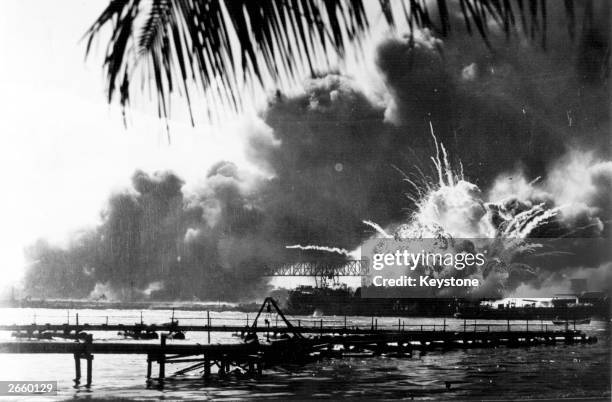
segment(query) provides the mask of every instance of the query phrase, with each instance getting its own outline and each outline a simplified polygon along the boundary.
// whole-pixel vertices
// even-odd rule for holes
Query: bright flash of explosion
[[[386,229],[372,221],[364,220],[363,223],[374,230],[377,238],[402,240],[411,239],[444,239],[451,242],[455,239],[471,239],[475,248],[487,254],[487,263],[479,269],[466,275],[495,283],[488,284],[504,294],[506,281],[515,272],[532,275],[537,274],[537,269],[516,261],[516,257],[543,252],[543,246],[528,239],[533,231],[545,225],[560,212],[561,207],[549,208],[543,203],[537,204],[518,211],[508,206],[501,200],[487,202],[478,186],[465,178],[461,162],[457,171],[453,171],[447,150],[436,138],[433,127],[429,124],[436,153],[430,157],[436,174],[434,178],[426,176],[420,168],[415,166],[416,173],[408,174],[401,171],[404,181],[410,185],[412,192],[406,196],[416,205],[407,222],[395,226],[393,230]],[[344,249],[315,245],[294,245],[286,247],[307,250],[315,250],[335,253],[350,257],[351,253]],[[441,267],[429,267],[430,273],[440,277],[450,274]]]

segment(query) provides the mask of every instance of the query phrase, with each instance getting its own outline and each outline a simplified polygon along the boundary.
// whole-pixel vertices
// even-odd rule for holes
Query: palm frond
[[[263,85],[266,79],[281,83],[288,83],[302,77],[306,72],[315,75],[317,62],[327,62],[331,54],[343,58],[347,46],[358,46],[369,26],[363,0],[112,0],[86,33],[87,41],[86,54],[90,52],[93,39],[108,25],[111,31],[104,58],[108,101],[112,102],[117,96],[123,109],[129,104],[134,78],[140,74],[144,82],[152,82],[160,118],[167,118],[170,113],[170,101],[176,91],[185,97],[191,114],[190,88],[200,88],[206,96],[208,109],[223,108],[239,111],[243,106],[240,95],[244,84]],[[402,13],[412,33],[416,28],[428,28],[443,36],[450,34],[452,20],[450,6],[458,8],[468,33],[474,31],[488,44],[488,26],[491,21],[499,25],[509,34],[520,18],[522,30],[534,38],[539,34],[544,47],[546,28],[546,0],[528,0],[528,10],[522,0],[437,0],[433,2],[422,0],[379,0],[378,5],[388,25],[392,27],[397,23],[393,5],[401,4]],[[564,0],[570,35],[575,32],[573,0]]]

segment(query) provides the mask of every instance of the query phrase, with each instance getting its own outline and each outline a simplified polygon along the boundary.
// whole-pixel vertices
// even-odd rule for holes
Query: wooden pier
[[[22,333],[22,338],[35,338],[36,334],[48,332],[56,336],[71,334],[76,338],[76,335],[93,331],[99,332],[103,331],[122,332],[126,331],[133,332],[137,331],[146,332],[224,332],[234,333],[257,332],[271,332],[277,334],[299,333],[304,334],[312,334],[331,333],[342,335],[376,333],[387,330],[400,332],[405,330],[434,331],[444,331],[449,327],[445,324],[407,325],[403,320],[390,327],[380,329],[377,322],[373,320],[371,325],[328,325],[324,319],[319,320],[310,320],[310,324],[306,325],[302,320],[297,320],[291,328],[285,325],[279,325],[255,326],[247,324],[243,325],[181,325],[177,323],[171,324],[64,324],[18,324],[0,325],[0,331],[8,331],[16,333]],[[493,328],[506,328],[508,332],[512,331],[511,327],[516,327],[517,324],[500,324],[486,324],[478,323],[472,320],[464,320],[463,332],[489,330]],[[555,326],[541,323],[537,321],[512,321],[533,330],[547,331]],[[572,328],[576,331],[576,322],[569,320],[565,326],[565,330]]]
[[[368,329],[346,326],[324,326],[322,321],[318,327],[297,327],[287,320],[273,300],[268,297],[262,306],[257,316],[249,326],[179,326],[175,323],[143,326],[152,331],[177,331],[238,332],[242,338],[239,343],[207,344],[167,343],[167,334],[162,334],[159,342],[117,342],[95,341],[90,333],[83,336],[82,331],[110,331],[130,329],[143,329],[142,324],[133,326],[115,325],[52,325],[0,326],[1,331],[63,331],[79,333],[74,342],[41,340],[0,342],[0,353],[39,353],[72,354],[75,362],[75,384],[79,386],[81,379],[81,359],[86,361],[86,386],[92,385],[93,360],[95,354],[141,354],[147,357],[147,381],[153,380],[153,362],[158,364],[158,380],[165,380],[167,364],[190,363],[188,367],[176,371],[173,375],[181,375],[196,371],[201,372],[204,379],[209,379],[214,370],[221,378],[231,373],[241,376],[258,376],[265,369],[281,364],[294,363],[303,363],[323,358],[340,358],[350,356],[375,356],[383,354],[398,357],[409,356],[416,350],[446,350],[460,348],[484,348],[583,343],[595,343],[597,339],[575,329],[553,330],[540,326],[517,329],[508,324],[504,326],[478,325],[468,326],[464,324],[463,330],[449,330],[446,325],[426,326],[406,329],[400,321],[395,328],[380,329],[373,323]],[[267,319],[264,326],[259,326],[259,318],[264,309],[275,310],[281,319],[282,327],[277,324],[272,327]]]

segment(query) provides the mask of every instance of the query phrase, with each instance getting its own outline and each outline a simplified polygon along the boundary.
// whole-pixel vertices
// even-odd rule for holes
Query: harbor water
[[[156,382],[146,384],[146,355],[95,355],[93,363],[93,383],[91,387],[74,387],[74,361],[71,355],[38,355],[0,354],[0,380],[19,381],[58,381],[59,396],[48,399],[94,398],[173,399],[212,399],[216,400],[259,399],[394,398],[437,400],[464,400],[592,398],[610,399],[610,322],[594,320],[576,328],[598,338],[598,343],[569,345],[563,344],[510,348],[506,347],[441,351],[414,352],[413,356],[402,358],[380,356],[322,360],[304,365],[279,367],[264,371],[263,377],[248,379],[231,377],[221,380],[214,377],[206,383],[197,373],[167,379],[162,386]],[[173,315],[182,324],[206,325],[207,312],[171,310],[72,310],[13,308],[0,309],[0,324],[60,324],[69,321],[74,324],[78,313],[80,323],[133,324],[142,321],[146,324],[168,322]],[[457,319],[378,317],[373,322],[380,328],[398,328],[398,323],[407,329],[435,323],[440,331],[446,322],[446,330],[469,330],[474,321]],[[246,325],[247,320],[252,321],[255,313],[223,312],[209,312],[213,325]],[[291,316],[290,320],[303,326],[325,324],[343,325],[345,317],[319,317]],[[133,342],[160,342],[124,340],[123,336],[110,332],[93,332],[94,341]],[[168,340],[169,343],[208,343],[208,333],[188,332],[185,340]],[[228,333],[211,333],[211,343],[240,342],[240,338]],[[347,326],[369,327],[373,324],[372,317],[346,317]],[[513,329],[550,327],[552,322],[531,321],[527,323],[513,322]],[[504,328],[506,321],[481,321],[477,323]],[[167,367],[167,375],[186,366],[177,364]],[[0,340],[13,340],[9,332],[0,332]],[[274,325],[276,315],[264,316]]]

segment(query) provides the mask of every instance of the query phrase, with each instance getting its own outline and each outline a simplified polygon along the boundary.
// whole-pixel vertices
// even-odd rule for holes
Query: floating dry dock
[[[141,354],[147,356],[147,380],[152,379],[152,364],[157,362],[159,371],[157,379],[162,380],[166,377],[166,365],[178,363],[191,363],[188,367],[179,370],[172,375],[180,375],[194,371],[201,371],[204,378],[210,378],[213,368],[221,377],[232,372],[242,375],[260,375],[262,370],[279,364],[302,363],[325,357],[370,356],[385,354],[399,357],[410,356],[413,350],[423,350],[463,348],[516,347],[542,344],[551,345],[560,342],[568,344],[577,343],[594,343],[597,339],[575,329],[553,330],[540,326],[516,330],[510,324],[502,327],[487,325],[465,325],[462,330],[447,330],[446,325],[426,326],[415,329],[405,329],[399,321],[396,329],[378,329],[374,324],[369,328],[357,328],[321,325],[317,327],[296,327],[286,319],[274,301],[268,297],[250,326],[180,326],[173,324],[144,326],[147,330],[164,331],[226,331],[239,332],[242,336],[242,343],[210,344],[166,344],[167,336],[162,334],[160,343],[124,342],[95,342],[90,334],[77,338],[75,342],[43,341],[13,341],[0,343],[0,353],[39,353],[72,354],[75,362],[75,383],[79,385],[81,378],[81,359],[86,361],[86,385],[91,385],[94,354]],[[143,326],[103,325],[83,325],[78,326],[52,325],[0,326],[0,330],[23,331],[89,331],[122,330]],[[258,326],[258,318],[266,306],[269,312],[273,307],[282,319],[283,326],[272,326],[268,320],[263,328]],[[266,334],[261,340],[258,335]]]

